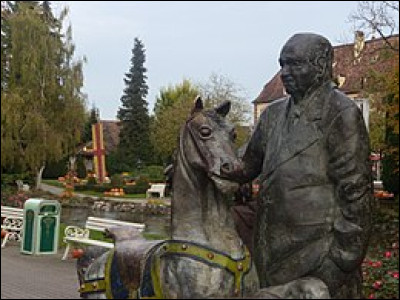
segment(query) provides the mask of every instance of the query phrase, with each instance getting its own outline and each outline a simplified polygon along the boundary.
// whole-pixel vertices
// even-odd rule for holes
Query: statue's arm
[[[365,255],[370,232],[371,222],[370,218],[371,212],[372,188],[372,181],[369,157],[370,152],[369,147],[369,137],[361,113],[356,106],[351,106],[339,113],[332,123],[328,130],[327,143],[329,158],[328,172],[335,185],[335,189],[337,209],[337,216],[334,222],[334,238],[332,246],[330,250],[330,257],[342,270],[349,272],[358,267],[361,263]]]
[[[264,111],[256,125],[253,131],[251,136],[241,152],[242,152],[241,159],[242,165],[242,169],[238,170],[234,173],[230,174],[231,179],[238,182],[242,183],[246,183],[256,178],[261,172],[264,159],[266,136],[266,111]]]

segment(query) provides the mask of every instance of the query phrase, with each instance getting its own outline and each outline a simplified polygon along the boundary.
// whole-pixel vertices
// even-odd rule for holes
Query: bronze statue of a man
[[[320,278],[328,287],[332,298],[361,298],[361,264],[365,255],[370,231],[371,173],[369,161],[369,138],[361,112],[353,101],[336,89],[332,81],[333,49],[329,41],[320,35],[305,33],[291,36],[280,53],[281,77],[289,97],[275,101],[263,112],[244,153],[242,170],[226,170],[226,176],[236,181],[247,182],[258,177],[260,182],[260,194],[254,229],[254,259],[262,287],[283,284],[292,280],[308,276]]]

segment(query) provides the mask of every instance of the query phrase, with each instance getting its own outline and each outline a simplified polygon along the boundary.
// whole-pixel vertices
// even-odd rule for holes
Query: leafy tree
[[[151,151],[149,125],[150,121],[148,110],[148,104],[145,99],[148,93],[148,87],[146,83],[146,68],[144,67],[145,59],[145,51],[143,43],[137,38],[134,39],[134,47],[132,51],[131,67],[128,73],[126,73],[124,81],[126,86],[123,96],[121,98],[122,105],[119,109],[118,114],[118,118],[121,122],[120,141],[118,152],[120,159],[127,163],[130,168],[138,167],[142,163],[147,163],[152,159]]]
[[[63,19],[68,13],[64,9],[59,18],[54,18],[48,5],[41,6],[35,1],[25,2],[17,1],[15,12],[7,16],[7,20],[10,30],[10,53],[7,58],[8,76],[4,85],[6,89],[2,90],[1,113],[1,165],[3,170],[9,168],[17,166],[22,170],[27,170],[37,175],[37,186],[40,182],[41,175],[46,163],[58,160],[74,151],[76,143],[80,140],[80,133],[84,122],[85,100],[80,91],[83,82],[82,75],[82,61],[73,61],[74,46],[72,42],[70,26],[64,34],[62,26]]]
[[[156,99],[154,110],[155,116],[159,115],[162,111],[169,107],[173,106],[174,103],[181,101],[181,97],[195,99],[196,96],[199,95],[199,89],[192,84],[189,80],[185,79],[184,78],[183,82],[174,86],[170,86],[166,88],[162,88],[159,95]]]
[[[381,145],[382,152],[384,153],[383,172],[383,183],[385,189],[397,194],[399,193],[399,56],[397,52],[395,55],[397,63],[393,65],[391,69],[385,73],[375,75],[374,80],[375,84],[373,84],[375,95],[381,96],[382,109],[378,112],[386,114],[381,118],[382,127],[385,129],[383,142]]]
[[[164,162],[170,162],[174,151],[177,145],[176,143],[179,134],[179,130],[189,115],[194,100],[199,93],[198,89],[194,86],[188,80],[184,80],[182,83],[166,88],[161,89],[160,95],[157,99],[155,110],[155,116],[152,124],[151,139],[156,154]]]
[[[210,76],[207,82],[199,84],[199,87],[201,95],[205,101],[205,106],[209,108],[214,107],[220,104],[225,101],[231,101],[232,105],[231,110],[228,115],[228,119],[235,124],[247,124],[250,119],[250,114],[251,108],[249,103],[245,99],[243,95],[243,89],[239,85],[232,81],[229,77],[213,73]]]
[[[213,73],[209,78],[207,82],[199,85],[199,88],[202,96],[205,101],[205,106],[209,108],[214,107],[225,101],[231,101],[232,107],[227,117],[235,126],[237,137],[235,144],[238,147],[242,146],[248,138],[250,134],[250,130],[247,126],[250,120],[250,114],[251,108],[249,103],[245,99],[242,88],[239,86],[229,78],[225,76]]]
[[[206,107],[211,108],[216,106],[227,100],[232,101],[232,107],[228,117],[235,125],[237,136],[237,147],[241,146],[247,139],[249,135],[249,128],[244,126],[249,120],[250,105],[245,102],[244,98],[241,94],[242,90],[233,82],[229,78],[220,75],[212,74],[208,82],[202,84],[192,85],[189,80],[185,80],[181,83],[167,88],[161,89],[160,94],[156,101],[155,112],[155,119],[152,126],[152,133],[151,138],[156,154],[160,157],[163,162],[170,162],[177,145],[177,139],[179,135],[179,130],[189,116],[195,97],[200,94],[205,99]]]
[[[7,84],[9,76],[9,65],[11,46],[11,37],[10,28],[8,20],[10,15],[14,12],[15,6],[11,1],[1,1],[1,92],[5,91]]]
[[[384,157],[383,172],[383,182],[385,189],[393,192],[398,193],[399,189],[399,146],[398,142],[399,134],[399,49],[398,40],[390,37],[394,33],[398,34],[399,26],[399,1],[359,1],[357,10],[350,15],[350,20],[355,22],[359,28],[367,32],[367,35],[375,35],[376,33],[384,40],[384,46],[379,50],[380,63],[384,63],[385,59],[396,62],[389,69],[378,71],[371,67],[369,82],[368,96],[371,101],[370,132],[372,149],[381,153]]]

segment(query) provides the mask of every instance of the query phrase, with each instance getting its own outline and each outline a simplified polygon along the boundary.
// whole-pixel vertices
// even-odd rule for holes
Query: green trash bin
[[[58,250],[58,244],[60,223],[61,207],[60,203],[56,200],[38,199],[28,199],[25,203],[24,210],[23,236],[21,246],[21,253],[26,254],[40,255],[43,254],[56,254]]]

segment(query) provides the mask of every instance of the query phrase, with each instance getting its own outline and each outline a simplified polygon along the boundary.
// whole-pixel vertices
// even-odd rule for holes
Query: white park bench
[[[153,194],[158,194],[160,198],[164,198],[165,196],[165,194],[166,184],[162,183],[157,183],[159,184],[151,184],[151,186],[146,192],[146,197],[149,198],[153,196]]]
[[[9,240],[17,241],[21,241],[23,226],[23,209],[10,207],[6,206],[1,206],[1,216],[2,220],[1,229],[5,231],[5,235],[1,247],[4,248],[6,244]]]
[[[17,185],[18,191],[27,192],[30,190],[30,186],[28,184],[24,184],[22,180],[17,180],[15,181]]]
[[[76,226],[68,226],[65,230],[64,242],[67,244],[62,260],[66,260],[67,259],[72,246],[78,244],[103,247],[111,249],[114,247],[114,244],[109,242],[96,240],[90,238],[90,230],[102,232],[104,233],[106,229],[113,227],[124,226],[134,227],[136,229],[141,233],[144,229],[146,224],[138,223],[126,222],[115,220],[93,217],[89,217],[85,224],[85,228],[81,228]]]

